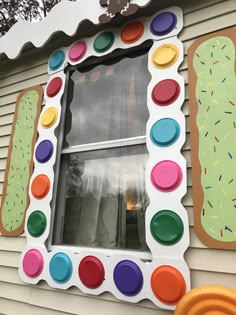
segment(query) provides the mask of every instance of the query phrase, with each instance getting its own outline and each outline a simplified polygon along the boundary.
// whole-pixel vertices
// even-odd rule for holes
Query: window
[[[147,99],[147,88],[150,81],[150,75],[147,67],[149,46],[131,53],[110,58],[104,62],[99,64],[99,59],[95,60],[96,63],[89,66],[84,65],[76,69],[69,69],[70,82],[68,90],[73,91],[69,96],[72,100],[66,110],[65,124],[61,156],[59,181],[53,244],[95,248],[143,251],[148,251],[145,239],[145,212],[149,202],[148,196],[145,190],[145,167],[148,156],[146,145],[146,123],[148,119]]]

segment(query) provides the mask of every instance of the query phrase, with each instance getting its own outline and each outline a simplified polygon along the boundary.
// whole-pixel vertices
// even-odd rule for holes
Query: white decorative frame
[[[95,53],[93,46],[94,39],[100,34],[90,38],[79,39],[87,43],[87,51],[84,57],[77,63],[70,62],[68,55],[71,47],[61,48],[66,57],[61,67],[54,72],[48,68],[49,76],[49,82],[58,76],[63,80],[63,85],[59,93],[54,97],[48,97],[45,92],[45,106],[42,112],[41,117],[48,108],[52,106],[58,110],[58,118],[55,124],[49,129],[44,129],[39,121],[38,130],[39,137],[36,146],[42,141],[46,139],[50,140],[57,149],[58,135],[62,108],[61,101],[65,92],[66,82],[65,68],[69,65],[75,65],[80,63],[92,56],[104,56],[117,49],[125,49],[140,45],[147,40],[153,40],[153,45],[149,52],[149,61],[148,68],[152,78],[148,88],[147,101],[150,117],[147,123],[147,146],[149,153],[149,159],[146,170],[146,189],[150,199],[150,204],[146,211],[146,240],[152,254],[152,262],[145,262],[130,254],[116,254],[108,256],[100,251],[84,251],[80,247],[74,252],[68,249],[61,250],[60,246],[53,246],[51,251],[48,251],[50,240],[52,235],[53,219],[55,209],[55,198],[53,198],[53,183],[46,197],[40,200],[35,198],[29,190],[30,205],[27,211],[25,231],[27,239],[27,244],[21,256],[19,271],[21,279],[25,282],[35,284],[44,279],[51,287],[65,289],[74,286],[89,294],[98,295],[107,290],[119,299],[135,303],[144,299],[149,299],[160,308],[174,310],[176,305],[169,305],[165,304],[157,298],[151,288],[150,279],[155,269],[161,266],[166,265],[176,268],[182,275],[186,283],[186,291],[191,290],[190,279],[190,272],[183,256],[189,245],[189,225],[187,212],[181,203],[181,199],[187,192],[186,171],[186,161],[180,152],[185,140],[185,118],[181,108],[184,102],[185,92],[184,78],[178,74],[178,69],[183,60],[183,44],[177,39],[177,35],[183,27],[183,17],[182,10],[177,7],[172,7],[156,13],[153,17],[135,19],[144,23],[145,31],[142,37],[136,42],[132,44],[125,44],[120,37],[120,28],[109,29],[115,36],[115,41],[112,47],[104,53]],[[164,246],[155,241],[150,231],[150,223],[153,216],[162,209],[173,209],[182,219],[184,226],[184,233],[180,241],[172,246]],[[124,260],[129,260],[137,264],[143,273],[143,286],[140,292],[134,296],[123,295],[117,288],[113,279],[113,272],[117,263]],[[157,163],[164,160],[171,160],[177,163],[182,169],[183,179],[179,187],[171,192],[160,192],[151,183],[150,175],[153,168]],[[164,117],[173,118],[179,123],[181,130],[178,140],[172,145],[165,148],[156,146],[150,139],[150,131],[153,123]],[[78,274],[78,266],[83,258],[92,255],[96,257],[102,262],[105,270],[105,279],[99,288],[93,289],[87,288],[81,281]],[[170,106],[154,106],[151,94],[154,86],[162,80],[167,78],[176,80],[180,86],[180,94],[177,100]],[[54,281],[49,273],[49,264],[52,256],[63,251],[70,258],[73,268],[72,277],[65,283],[61,284]],[[170,67],[163,69],[157,69],[152,62],[152,56],[156,49],[164,44],[173,44],[179,48],[179,59]],[[159,14],[166,11],[175,13],[177,17],[177,26],[172,32],[164,36],[155,36],[150,30],[150,24],[153,18]],[[40,274],[34,278],[27,276],[23,269],[23,261],[26,253],[33,249],[39,251],[44,259],[43,268]],[[42,209],[47,219],[46,229],[42,236],[35,238],[30,235],[27,229],[27,222],[29,215],[37,209]],[[29,188],[37,175],[46,174],[49,178],[51,183],[57,182],[54,172],[54,167],[57,160],[57,150],[54,150],[53,155],[47,163],[40,164],[34,156],[35,169],[31,179]]]

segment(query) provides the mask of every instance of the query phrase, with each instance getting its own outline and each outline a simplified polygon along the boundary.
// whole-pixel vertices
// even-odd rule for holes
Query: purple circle
[[[134,296],[138,294],[141,290],[143,285],[143,276],[141,271],[138,265],[131,261],[127,260],[122,261],[116,265],[113,275],[114,281],[116,286],[121,293],[127,296]]]
[[[151,24],[151,26],[150,28],[152,33],[157,36],[162,36],[167,34],[171,32],[176,26],[177,22],[177,18],[175,14],[171,12],[164,12],[154,18]]]
[[[52,156],[53,152],[53,146],[52,142],[48,140],[43,140],[45,141],[40,142],[38,146],[37,147],[35,155],[38,162],[43,163],[47,163],[45,162],[49,161]]]

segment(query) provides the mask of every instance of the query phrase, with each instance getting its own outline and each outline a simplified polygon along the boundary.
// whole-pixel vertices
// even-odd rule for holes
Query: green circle
[[[94,42],[94,50],[99,53],[102,53],[110,49],[112,46],[114,42],[115,38],[113,33],[109,32],[104,32],[97,36],[97,37]]]
[[[155,214],[151,221],[150,227],[152,235],[157,242],[163,245],[169,246],[178,243],[182,237],[184,232],[184,227],[183,223],[181,219],[175,212],[168,210],[163,210]]]
[[[38,210],[36,211],[34,211],[29,217],[27,223],[27,228],[30,235],[34,237],[40,237],[44,232],[46,228],[47,222],[47,220],[43,212],[42,212]]]

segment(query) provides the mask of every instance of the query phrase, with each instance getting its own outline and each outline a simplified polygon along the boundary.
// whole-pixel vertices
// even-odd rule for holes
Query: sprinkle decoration
[[[236,242],[236,227],[235,182],[236,176],[234,163],[234,159],[236,152],[236,122],[235,118],[236,112],[236,89],[231,87],[236,86],[235,66],[234,61],[236,43],[233,43],[232,37],[222,36],[218,37],[211,34],[207,40],[201,42],[192,54],[194,70],[197,77],[197,81],[195,87],[195,103],[198,109],[196,122],[199,133],[198,156],[203,176],[200,177],[200,181],[203,192],[202,208],[198,210],[202,214],[201,225],[208,235],[214,240],[222,242],[222,248],[226,248],[226,242]],[[195,186],[193,177],[193,191]]]

